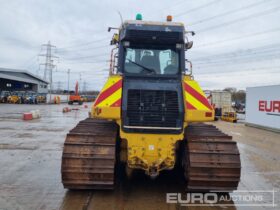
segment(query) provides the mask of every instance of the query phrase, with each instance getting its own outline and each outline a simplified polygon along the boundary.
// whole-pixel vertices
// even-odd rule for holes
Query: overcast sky
[[[185,23],[187,30],[194,30],[197,34],[189,39],[195,41],[192,49],[186,53],[188,59],[193,62],[193,73],[195,78],[201,84],[204,89],[222,89],[226,87],[236,87],[240,89],[244,89],[249,86],[255,86],[275,84],[280,84],[280,23],[280,0],[274,0],[155,0],[120,0],[116,1],[106,0],[99,1],[93,0],[85,0],[81,1],[65,0],[0,0],[0,67],[7,68],[26,69],[36,74],[43,75],[43,66],[39,68],[39,64],[44,62],[43,58],[38,59],[38,54],[45,54],[45,49],[40,46],[50,41],[56,48],[55,55],[59,57],[57,68],[54,72],[54,88],[60,83],[62,89],[67,87],[67,69],[71,69],[71,87],[73,88],[76,80],[86,81],[87,89],[101,89],[108,73],[110,51],[112,47],[108,45],[113,34],[107,32],[108,25],[118,27],[121,21],[118,12],[120,12],[124,20],[135,19],[136,13],[141,13],[144,20],[164,21],[167,15],[173,15],[173,20]]]

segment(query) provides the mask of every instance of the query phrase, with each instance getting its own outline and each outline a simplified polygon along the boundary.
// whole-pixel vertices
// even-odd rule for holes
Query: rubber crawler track
[[[232,137],[225,134],[212,125],[199,123],[188,126],[185,133],[185,149],[183,161],[183,165],[185,169],[185,176],[187,180],[187,191],[203,191],[207,192],[212,191],[229,192],[237,189],[240,178],[241,167],[239,151],[236,142],[232,140]]]
[[[116,153],[115,149],[118,126],[113,122],[97,119],[89,118],[79,122],[77,126],[68,133],[65,141],[63,150],[61,170],[62,182],[65,188],[72,189],[113,189],[114,187],[115,154]]]

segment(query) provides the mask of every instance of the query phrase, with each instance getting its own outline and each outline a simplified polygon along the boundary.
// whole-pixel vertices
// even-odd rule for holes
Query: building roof
[[[29,83],[37,84],[38,82],[42,82],[46,84],[48,84],[48,82],[40,77],[35,75],[31,73],[26,70],[12,69],[4,68],[0,68],[0,78],[12,80],[24,82]]]

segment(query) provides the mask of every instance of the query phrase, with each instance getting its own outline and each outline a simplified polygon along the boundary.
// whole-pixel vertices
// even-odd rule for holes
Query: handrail
[[[110,75],[113,74],[114,74],[114,61],[115,63],[114,52],[115,50],[119,48],[117,47],[116,47],[112,49],[111,52],[110,67]]]

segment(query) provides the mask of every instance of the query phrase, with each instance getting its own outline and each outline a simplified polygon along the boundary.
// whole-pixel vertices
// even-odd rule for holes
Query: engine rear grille
[[[140,90],[130,89],[128,90],[127,107],[127,116],[126,125],[133,127],[149,127],[166,128],[164,129],[173,128],[182,128],[182,120],[180,119],[179,106],[178,94],[176,91],[154,90]]]

